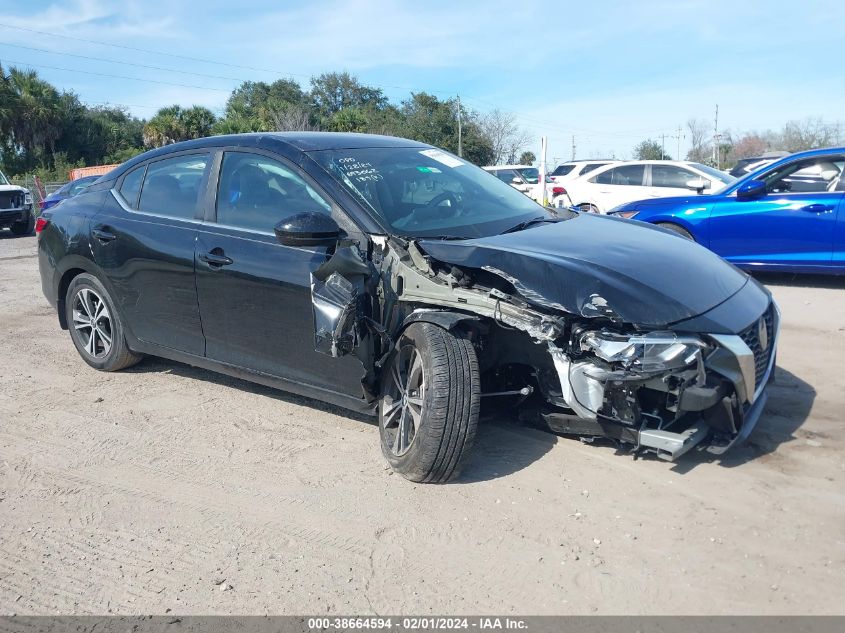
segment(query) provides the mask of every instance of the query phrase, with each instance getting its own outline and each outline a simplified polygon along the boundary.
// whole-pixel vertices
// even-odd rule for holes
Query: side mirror
[[[281,221],[273,228],[277,239],[282,245],[298,247],[317,246],[334,246],[345,234],[333,218],[323,213],[317,212],[303,212],[288,217]]]
[[[522,184],[522,180],[520,178],[516,177],[515,177],[511,180],[511,184],[517,185]]]
[[[686,187],[699,193],[706,189],[710,187],[711,183],[710,181],[702,178],[693,179],[686,182]]]
[[[766,193],[766,183],[759,180],[749,180],[741,185],[736,192],[737,200],[751,200],[763,197]]]

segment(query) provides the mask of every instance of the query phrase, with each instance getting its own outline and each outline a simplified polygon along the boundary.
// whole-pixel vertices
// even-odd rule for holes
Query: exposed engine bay
[[[526,282],[518,272],[504,269],[494,256],[476,266],[451,263],[431,252],[447,251],[449,244],[374,236],[367,252],[354,240],[341,241],[331,257],[312,276],[316,350],[335,356],[355,354],[364,365],[363,392],[370,402],[378,400],[380,375],[396,336],[410,323],[425,320],[467,337],[476,349],[481,373],[482,396],[508,398],[522,420],[541,423],[552,431],[585,439],[607,438],[636,454],[651,453],[671,461],[696,446],[720,454],[749,435],[766,401],[763,388],[773,372],[778,322],[777,306],[767,298],[763,307],[755,296],[757,314],[752,324],[738,333],[686,331],[681,323],[632,322],[618,299],[599,280],[586,288],[583,283],[562,302],[560,292],[550,297],[537,282],[536,269]],[[547,286],[566,284],[566,279],[554,278]],[[465,261],[479,264],[477,251]],[[676,322],[697,315],[675,314]]]

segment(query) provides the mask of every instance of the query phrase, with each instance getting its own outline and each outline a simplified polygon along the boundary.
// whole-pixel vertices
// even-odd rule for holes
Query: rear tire
[[[10,225],[11,232],[16,236],[26,236],[30,235],[34,232],[35,224],[35,219],[34,214],[30,211],[26,219],[21,221],[16,222]]]
[[[411,324],[402,334],[396,344],[393,357],[385,369],[379,412],[379,426],[382,452],[394,471],[415,482],[443,483],[455,477],[472,446],[477,428],[480,402],[480,378],[475,350],[467,339],[429,323]]]
[[[142,356],[131,351],[126,343],[124,329],[114,303],[102,283],[95,277],[87,273],[81,273],[72,279],[68,287],[65,303],[66,319],[72,340],[80,355],[90,366],[101,371],[117,371],[131,366],[139,362]]]
[[[684,238],[691,241],[695,241],[691,233],[690,233],[685,229],[676,224],[672,223],[657,223],[656,226],[672,231]]]

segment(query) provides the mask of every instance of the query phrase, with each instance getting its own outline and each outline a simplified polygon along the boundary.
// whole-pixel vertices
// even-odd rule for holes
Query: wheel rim
[[[108,308],[102,297],[96,292],[88,288],[81,288],[74,297],[72,307],[72,314],[73,326],[86,354],[92,358],[101,358],[107,356],[111,348],[113,335],[112,324]]]
[[[422,422],[422,414],[425,391],[425,381],[423,361],[419,351],[412,345],[407,345],[399,349],[391,366],[386,388],[381,403],[381,414],[382,425],[387,441],[387,445],[393,455],[398,456],[404,455],[411,447],[419,432]]]

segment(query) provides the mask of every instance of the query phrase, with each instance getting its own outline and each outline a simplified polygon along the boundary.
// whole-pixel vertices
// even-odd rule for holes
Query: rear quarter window
[[[129,172],[124,178],[119,189],[119,193],[129,207],[137,210],[138,198],[143,180],[146,166],[142,165]]]

